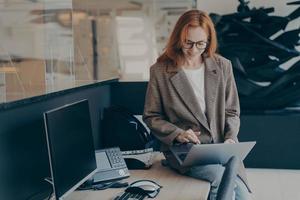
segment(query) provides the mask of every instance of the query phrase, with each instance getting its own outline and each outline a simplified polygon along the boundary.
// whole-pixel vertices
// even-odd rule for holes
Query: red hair
[[[186,40],[188,28],[191,27],[199,27],[203,28],[206,33],[208,37],[208,44],[203,54],[208,57],[214,56],[216,52],[217,46],[217,42],[216,33],[213,22],[207,13],[199,10],[190,10],[181,15],[176,24],[167,43],[166,47],[163,53],[157,60],[157,62],[166,62],[176,66],[182,64],[184,60],[184,56],[182,50],[182,43]]]

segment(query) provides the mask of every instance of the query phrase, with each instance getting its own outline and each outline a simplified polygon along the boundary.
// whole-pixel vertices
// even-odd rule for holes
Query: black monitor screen
[[[74,191],[77,187],[94,174],[96,170],[95,152],[94,148],[90,117],[88,101],[84,100],[75,103],[66,105],[44,113],[46,131],[52,180],[54,185],[54,191],[57,199],[67,196],[70,192]]]

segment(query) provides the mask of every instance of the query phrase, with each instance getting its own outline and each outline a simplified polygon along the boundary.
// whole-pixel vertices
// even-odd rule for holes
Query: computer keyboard
[[[147,196],[145,195],[137,194],[133,194],[128,192],[125,192],[122,196],[118,197],[117,197],[113,200],[142,200]]]

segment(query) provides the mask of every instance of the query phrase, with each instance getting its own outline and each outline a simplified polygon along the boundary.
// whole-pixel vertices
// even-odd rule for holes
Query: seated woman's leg
[[[210,182],[211,186],[209,197],[210,200],[215,200],[217,196],[218,189],[225,169],[222,165],[218,164],[213,164],[215,165],[203,165],[191,167],[191,168],[187,173],[186,171],[185,175],[202,180],[206,180],[206,181]]]
[[[234,156],[229,159],[229,160],[225,165],[225,170],[219,187],[217,196],[217,200],[232,200],[234,196],[234,189],[236,186],[237,173],[239,168],[239,164],[240,162],[238,158]]]
[[[236,186],[234,190],[235,194],[235,200],[249,200],[251,199],[251,195],[249,191],[248,190],[248,189],[243,181],[238,177],[236,179]]]

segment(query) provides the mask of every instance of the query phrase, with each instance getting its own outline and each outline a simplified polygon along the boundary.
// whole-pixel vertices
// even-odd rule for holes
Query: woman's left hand
[[[237,143],[232,139],[226,139],[224,142],[225,143],[230,144]]]

